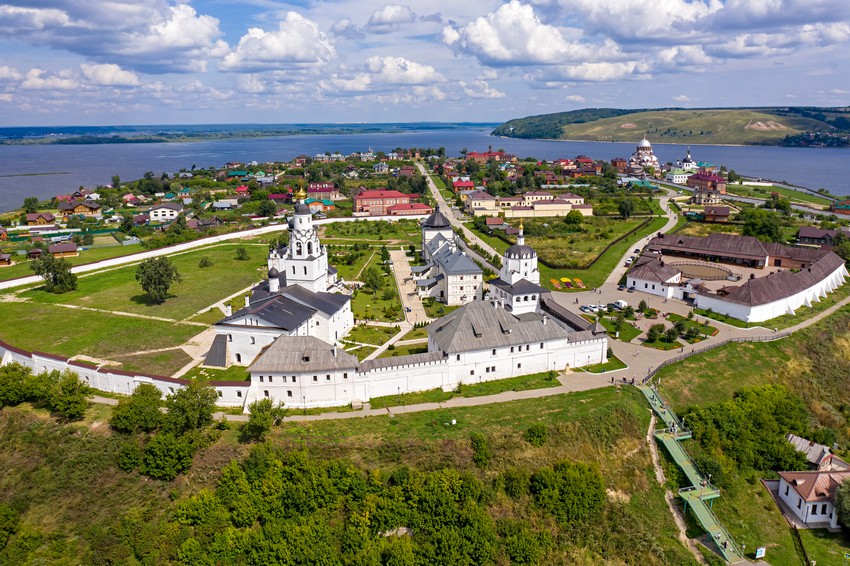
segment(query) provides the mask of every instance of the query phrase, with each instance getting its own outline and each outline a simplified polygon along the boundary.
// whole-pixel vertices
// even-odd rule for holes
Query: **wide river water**
[[[174,173],[182,168],[220,166],[229,161],[287,161],[300,154],[313,155],[327,151],[347,154],[368,149],[389,151],[397,147],[445,147],[449,156],[458,156],[461,149],[484,151],[489,145],[523,157],[530,156],[546,160],[584,154],[596,159],[628,158],[634,150],[634,143],[553,141],[498,138],[489,135],[490,128],[471,127],[448,130],[419,130],[408,132],[331,135],[304,135],[175,143],[76,145],[32,145],[0,146],[0,212],[19,207],[26,196],[36,196],[42,199],[70,192],[81,186],[92,187],[110,182],[112,176],[118,174],[124,181],[140,178],[146,171]],[[740,174],[762,177],[817,189],[823,187],[838,195],[850,194],[850,148],[832,149],[787,148],[759,146],[710,146],[695,145],[691,147],[693,159],[727,166]],[[682,145],[655,144],[654,151],[662,163],[683,158],[686,148]]]

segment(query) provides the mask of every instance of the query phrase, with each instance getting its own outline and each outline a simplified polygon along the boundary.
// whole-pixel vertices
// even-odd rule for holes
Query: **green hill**
[[[650,109],[628,110],[610,109],[591,109],[527,117],[509,121],[493,130],[493,135],[523,138],[564,139],[590,141],[611,141],[634,142],[647,135],[653,142],[668,143],[721,144],[755,144],[778,145],[786,143],[786,139],[808,132],[833,132],[850,129],[850,114],[847,109],[825,108],[741,108],[719,109]]]

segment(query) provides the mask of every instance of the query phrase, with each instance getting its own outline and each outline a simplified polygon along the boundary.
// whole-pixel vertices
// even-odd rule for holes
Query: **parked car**
[[[580,309],[581,311],[587,313],[592,312],[590,307],[588,305],[584,305],[580,307]]]
[[[631,293],[635,292],[635,287],[633,286],[628,288],[627,292]]]
[[[626,289],[625,285],[619,285],[617,288],[618,291],[622,291]]]
[[[640,249],[639,248],[635,248],[633,253],[638,254],[640,253]]]

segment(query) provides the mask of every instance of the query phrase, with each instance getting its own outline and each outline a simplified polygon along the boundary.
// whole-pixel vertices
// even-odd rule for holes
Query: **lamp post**
[[[304,412],[305,417],[307,413],[307,411],[305,397],[305,395],[302,395],[302,405]]]
[[[400,386],[397,386],[397,405],[400,405]]]

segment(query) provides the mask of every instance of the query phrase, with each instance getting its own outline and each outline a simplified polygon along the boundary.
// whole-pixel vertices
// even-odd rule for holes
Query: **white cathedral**
[[[655,156],[650,142],[646,138],[642,138],[638,144],[635,151],[629,160],[630,168],[636,172],[638,170],[642,171],[646,168],[651,167],[658,171],[660,170],[660,166],[658,158]]]
[[[368,401],[374,397],[434,389],[452,390],[460,385],[550,371],[559,371],[607,361],[607,336],[604,329],[581,318],[558,304],[540,285],[536,251],[524,244],[522,229],[517,244],[506,250],[499,278],[490,282],[490,298],[482,300],[481,270],[462,275],[478,279],[463,280],[467,299],[462,307],[428,324],[428,351],[424,353],[360,361],[344,350],[341,340],[354,324],[348,295],[328,292],[335,284],[335,272],[328,268],[327,255],[312,226],[311,214],[301,198],[290,225],[290,243],[286,248],[270,250],[268,280],[255,288],[245,307],[216,324],[217,335],[207,358],[207,366],[247,365],[251,377],[245,393],[244,406],[264,397],[288,407],[328,407]],[[449,245],[449,235],[438,211],[423,223],[423,252],[429,260],[429,270],[445,269],[437,253],[448,244],[444,256],[460,257]],[[461,275],[452,270],[442,272],[448,286],[457,284],[447,278]]]

